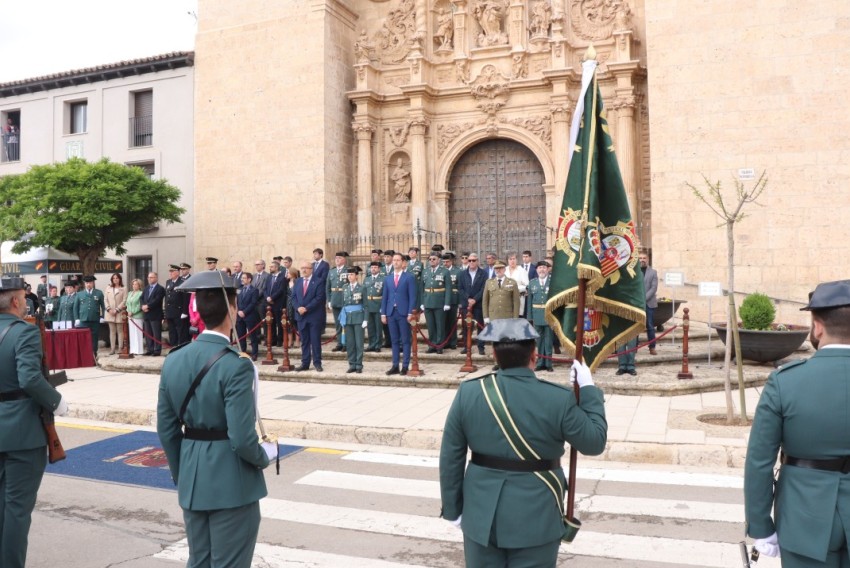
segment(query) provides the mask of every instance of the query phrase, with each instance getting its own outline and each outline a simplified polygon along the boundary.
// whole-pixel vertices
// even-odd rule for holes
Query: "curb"
[[[282,438],[288,438],[428,450],[439,450],[442,436],[442,430],[419,430],[413,429],[370,427],[282,420],[263,420],[268,432]],[[642,464],[743,468],[747,446],[706,444],[669,444],[642,442],[609,441],[604,452],[599,456],[581,456],[592,461],[611,461]],[[128,409],[115,409],[103,406],[75,404],[69,413],[70,417],[83,419],[134,425],[156,426],[156,412],[148,410]]]

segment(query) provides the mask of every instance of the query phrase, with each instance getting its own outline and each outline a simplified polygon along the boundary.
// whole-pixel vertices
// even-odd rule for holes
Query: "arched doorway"
[[[476,251],[482,254],[493,252],[503,260],[506,253],[531,250],[537,259],[545,258],[546,238],[546,202],[543,186],[545,178],[542,166],[531,150],[519,143],[511,140],[498,139],[480,142],[466,151],[455,164],[449,177],[448,188],[450,193],[449,214],[450,237],[449,246],[458,253],[462,251]]]

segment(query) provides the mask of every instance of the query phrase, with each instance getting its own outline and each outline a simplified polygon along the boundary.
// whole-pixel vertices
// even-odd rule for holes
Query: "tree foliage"
[[[149,230],[162,222],[179,222],[185,210],[176,205],[182,192],[164,180],[151,180],[141,168],[110,162],[107,158],[91,163],[76,157],[66,162],[35,166],[23,174],[0,178],[0,199],[6,205],[0,208],[0,240],[17,241],[12,250],[20,254],[34,247],[49,246],[80,257],[85,275],[93,274],[95,262],[109,247],[120,255],[126,254],[125,244],[132,238]]]

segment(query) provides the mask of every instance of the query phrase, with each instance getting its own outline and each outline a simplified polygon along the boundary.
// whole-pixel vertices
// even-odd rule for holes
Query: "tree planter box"
[[[674,300],[658,300],[658,304],[653,314],[653,324],[656,328],[657,331],[664,331],[663,323],[665,323],[673,317],[675,313],[673,309],[674,305]],[[675,300],[675,307],[677,311],[682,304],[687,303],[685,300]]]
[[[808,337],[810,328],[803,326],[789,325],[787,330],[769,330],[759,331],[755,330],[739,329],[742,355],[743,359],[764,363],[774,363],[791,355],[798,349]],[[717,331],[722,342],[726,345],[727,329],[725,324],[714,324],[710,326]]]

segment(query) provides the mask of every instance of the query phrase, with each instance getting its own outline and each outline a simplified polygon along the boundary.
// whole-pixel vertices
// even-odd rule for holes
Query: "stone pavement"
[[[442,356],[423,356],[424,378],[386,377],[383,372],[389,367],[387,352],[367,357],[362,375],[346,374],[347,363],[341,354],[326,353],[323,374],[313,371],[280,373],[275,366],[260,365],[260,411],[268,431],[280,437],[425,449],[438,449],[445,417],[456,391],[452,388],[463,378],[487,372],[494,361],[488,356],[474,356],[480,371],[468,375],[458,372],[464,358],[456,352]],[[642,463],[742,467],[749,427],[708,425],[696,418],[704,414],[726,414],[720,342],[716,341],[711,368],[704,359],[690,364],[696,379],[685,381],[675,378],[681,367],[681,345],[668,341],[658,343],[659,356],[651,357],[643,351],[638,356],[638,377],[615,376],[616,361],[605,363],[595,374],[596,383],[604,389],[610,439],[605,454],[595,459]],[[164,358],[138,357],[127,361],[101,354],[99,368],[68,370],[72,381],[60,388],[71,406],[71,417],[120,423],[154,425],[159,369]],[[746,365],[746,407],[751,417],[762,385],[772,368],[767,366]],[[538,373],[543,379],[566,382],[566,365],[560,365],[554,373]],[[706,342],[693,342],[691,353],[705,359]],[[731,391],[737,409],[738,391]],[[291,356],[296,363],[300,356],[296,351]]]

